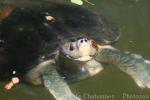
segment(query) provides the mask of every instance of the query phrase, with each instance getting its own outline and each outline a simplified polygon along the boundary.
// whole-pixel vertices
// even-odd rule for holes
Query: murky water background
[[[122,34],[120,39],[119,40],[115,45],[116,48],[123,50],[127,50],[141,55],[148,59],[150,59],[150,9],[150,1],[148,0],[88,0],[95,4],[95,6],[92,6],[88,4],[85,5],[89,6],[89,8],[101,13],[109,19],[110,19],[117,23],[120,30]],[[123,73],[119,70],[118,70],[116,66],[108,65],[104,65],[105,70],[99,74],[89,79],[81,81],[77,83],[71,84],[70,86],[73,92],[84,100],[150,100],[150,89],[140,89],[129,76]],[[40,99],[47,100],[54,100],[54,99],[44,87],[40,86],[32,86],[24,83],[20,84],[11,91],[4,91],[3,87],[6,82],[0,82],[0,100],[42,100]],[[127,98],[127,95],[125,97],[125,94],[129,94],[132,96],[136,93],[136,97],[139,96],[139,98]],[[140,98],[141,96],[142,94],[142,98]]]

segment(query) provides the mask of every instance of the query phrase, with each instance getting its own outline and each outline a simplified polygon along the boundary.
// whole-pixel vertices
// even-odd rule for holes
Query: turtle
[[[3,11],[8,12],[7,16],[3,16],[0,22],[0,79],[9,79],[12,75],[12,73],[15,69],[17,76],[26,81],[34,85],[38,85],[43,84],[57,100],[80,100],[80,98],[74,95],[71,91],[67,83],[68,82],[74,82],[82,80],[95,75],[103,69],[102,65],[93,59],[98,48],[95,41],[92,42],[95,48],[82,48],[80,51],[87,49],[92,50],[91,53],[94,52],[91,56],[92,57],[88,56],[89,52],[86,52],[81,55],[76,54],[72,56],[66,56],[73,53],[64,52],[64,46],[66,46],[67,50],[74,51],[74,42],[88,36],[93,39],[98,43],[102,45],[107,45],[112,44],[116,42],[120,36],[120,34],[116,25],[103,16],[84,7],[73,5],[63,4],[51,2],[43,2],[37,1],[34,3],[29,2],[28,6],[18,6],[14,4],[1,4],[6,8],[10,8]],[[84,57],[79,60],[77,56],[86,56]],[[72,43],[68,49],[67,43]],[[70,59],[70,57],[74,57],[76,55],[75,59]],[[85,42],[89,40],[81,40]],[[75,53],[79,51],[77,50]]]
[[[119,68],[122,71],[128,74],[135,82],[140,88],[150,88],[150,77],[149,79],[150,73],[150,61],[145,59],[141,56],[127,51],[121,51],[115,48],[110,45],[101,45],[96,42],[92,39],[88,37],[83,36],[83,37],[78,38],[74,41],[64,41],[59,48],[55,54],[55,59],[47,60],[49,61],[44,62],[38,66],[29,71],[27,75],[30,81],[38,83],[41,83],[42,79],[38,77],[42,74],[43,74],[44,84],[55,97],[55,98],[63,100],[74,100],[78,99],[80,100],[80,98],[72,96],[71,97],[72,94],[68,93],[69,90],[65,88],[68,87],[63,84],[64,82],[61,84],[66,87],[60,87],[61,89],[58,89],[58,84],[55,83],[61,83],[62,81],[60,77],[61,76],[63,76],[63,79],[67,81],[69,83],[79,81],[90,77],[95,75],[99,73],[104,69],[101,63],[106,63],[113,64]],[[59,94],[59,92],[57,92],[62,90],[62,91],[67,90],[67,93],[66,91],[64,92],[68,94],[69,95]],[[54,80],[54,76],[57,77],[57,80]],[[53,80],[54,81],[50,81],[52,78]],[[53,69],[58,69],[56,70]]]

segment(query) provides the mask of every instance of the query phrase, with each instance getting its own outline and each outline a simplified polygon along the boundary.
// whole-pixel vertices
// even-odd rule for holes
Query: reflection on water
[[[117,23],[122,33],[121,39],[117,42],[115,46],[119,49],[126,50],[139,54],[143,55],[145,58],[150,59],[150,52],[149,54],[150,48],[150,38],[149,40],[150,34],[150,15],[149,11],[150,7],[150,1],[148,0],[96,0],[92,0],[92,3],[96,4],[95,6],[87,5],[89,8],[99,12],[107,17]],[[100,98],[103,100],[136,100],[142,96],[144,100],[149,100],[150,98],[149,93],[150,95],[150,90],[146,89],[141,89],[136,85],[132,79],[125,74],[120,71],[114,66],[105,64],[105,66],[104,64],[105,70],[101,73],[94,77],[77,83],[71,84],[70,86],[74,93],[85,100],[99,100]],[[21,100],[19,99],[26,100],[38,100],[42,99],[47,100],[53,100],[53,98],[44,87],[40,86],[39,87],[27,85],[28,84],[21,84],[14,88],[12,91],[8,92],[3,90],[3,86],[5,82],[1,82],[0,85],[0,99],[5,100]],[[132,99],[129,97],[133,97]]]

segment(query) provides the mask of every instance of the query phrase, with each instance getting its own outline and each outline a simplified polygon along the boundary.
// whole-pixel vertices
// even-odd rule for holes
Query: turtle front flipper
[[[71,91],[69,87],[62,77],[58,74],[57,70],[55,69],[46,68],[44,72],[43,73],[43,79],[44,85],[56,99],[57,100],[81,100],[81,99],[74,95]]]
[[[116,65],[117,66],[124,72],[131,76],[139,87],[143,88],[147,87],[150,88],[150,61],[144,59],[142,56],[135,54],[125,51],[115,50],[117,49],[106,48],[102,48],[102,50],[101,48],[97,54],[96,59],[97,60],[103,62],[104,62]]]
[[[48,60],[41,63],[32,69],[27,73],[26,77],[25,77],[27,81],[28,81],[32,84],[35,85],[39,85],[43,83],[44,85],[49,91],[56,99],[57,100],[81,100],[81,99],[75,96],[71,91],[69,87],[62,77],[59,75],[56,69],[55,62],[55,60],[51,59],[53,60]]]

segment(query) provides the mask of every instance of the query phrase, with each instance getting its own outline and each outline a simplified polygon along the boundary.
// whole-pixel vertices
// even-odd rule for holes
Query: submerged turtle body
[[[64,40],[71,41],[75,38],[79,37],[84,34],[89,36],[97,41],[102,44],[108,44],[114,42],[119,36],[119,32],[118,34],[117,29],[113,24],[109,22],[102,16],[100,16],[83,8],[78,6],[57,4],[55,3],[49,3],[48,5],[40,3],[42,4],[40,6],[35,4],[32,8],[28,7],[24,7],[20,8],[14,6],[13,10],[8,17],[7,17],[1,21],[0,28],[0,33],[1,31],[0,37],[1,41],[0,46],[0,55],[1,57],[0,62],[0,66],[4,67],[0,67],[1,71],[0,74],[4,76],[5,76],[5,71],[10,69],[12,70],[16,70],[19,72],[24,73],[23,69],[27,70],[31,67],[45,60],[50,58],[52,52],[54,52]],[[55,19],[54,20],[48,21],[45,17],[47,16],[51,16]],[[8,70],[7,73],[8,75]]]
[[[79,39],[84,35],[88,35],[99,43],[104,45],[105,44],[110,44],[114,42],[118,39],[119,35],[118,31],[115,25],[108,21],[102,16],[99,15],[79,6],[67,5],[52,3],[47,4],[43,3],[34,3],[27,7],[18,7],[14,5],[11,7],[15,7],[10,11],[9,9],[9,14],[4,18],[0,21],[0,78],[6,78],[11,76],[14,69],[20,77],[25,75],[32,84],[39,84],[44,83],[45,87],[46,86],[56,99],[61,100],[69,100],[81,100],[72,93],[68,86],[62,77],[63,76],[67,79],[65,80],[78,81],[84,79],[90,76],[94,75],[103,69],[99,63],[94,60],[89,60],[88,62],[80,61],[80,63],[69,59],[62,54],[66,54],[62,50],[61,46],[67,43],[73,42]],[[69,60],[70,60],[71,65],[74,64],[74,66],[68,66]],[[82,56],[86,56],[88,53],[84,52]],[[72,50],[73,48],[70,47],[66,49]],[[87,48],[82,48],[79,51],[86,49]],[[52,20],[46,18],[48,17],[52,18]],[[64,57],[67,59],[63,59],[63,55]]]

